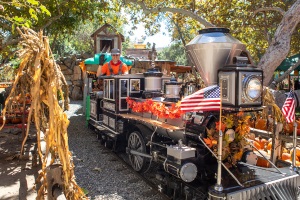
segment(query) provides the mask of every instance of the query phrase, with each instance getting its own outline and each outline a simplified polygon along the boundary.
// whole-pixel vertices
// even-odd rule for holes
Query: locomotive
[[[141,173],[153,169],[156,173],[158,189],[173,199],[297,199],[300,182],[297,170],[291,170],[289,165],[283,163],[279,168],[277,163],[272,163],[273,168],[268,168],[257,166],[258,154],[251,145],[240,146],[238,142],[234,142],[237,134],[233,128],[217,132],[217,143],[213,145],[214,149],[205,142],[215,128],[222,115],[242,112],[257,112],[262,110],[262,90],[263,72],[254,66],[253,62],[244,44],[230,35],[229,30],[225,28],[207,28],[199,31],[199,35],[186,45],[188,57],[197,69],[208,89],[219,87],[220,110],[211,110],[168,113],[163,117],[148,111],[155,107],[172,108],[186,95],[182,91],[186,88],[173,77],[167,76],[162,73],[155,66],[153,61],[147,72],[142,73],[99,77],[103,84],[103,91],[97,92],[90,95],[90,110],[89,127],[96,131],[98,138],[102,144],[118,152],[126,152],[130,163],[133,169]],[[222,158],[222,150],[223,136],[233,138],[228,142],[231,149],[240,148],[241,156],[233,162]],[[232,164],[228,167],[225,162]]]

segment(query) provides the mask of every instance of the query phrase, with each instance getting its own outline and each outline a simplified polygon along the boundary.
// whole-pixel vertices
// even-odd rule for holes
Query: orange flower
[[[224,134],[224,132],[226,128],[226,123],[225,125],[222,121],[221,123],[221,130]],[[219,131],[220,129],[220,123],[218,122],[216,122],[216,130]]]

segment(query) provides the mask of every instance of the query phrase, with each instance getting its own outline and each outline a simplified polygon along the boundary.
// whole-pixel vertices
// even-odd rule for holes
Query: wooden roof
[[[106,33],[107,35],[111,35],[111,31],[110,30],[116,34],[114,35],[119,35],[123,43],[125,40],[124,36],[120,33],[119,34],[116,28],[115,28],[111,25],[106,23],[106,24],[101,27],[98,29],[93,33],[92,33],[91,37],[95,38],[93,37],[96,35],[97,35],[102,32]]]

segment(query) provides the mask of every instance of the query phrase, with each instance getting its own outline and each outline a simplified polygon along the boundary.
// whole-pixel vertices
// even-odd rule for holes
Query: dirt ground
[[[36,162],[35,156],[32,156],[32,152],[35,152],[35,148],[36,138],[34,130],[30,133],[25,146],[25,155],[21,157],[19,156],[21,148],[22,140],[22,129],[18,128],[11,127],[9,128],[5,128],[0,131],[0,199],[3,200],[31,200],[36,198],[37,194],[36,188],[39,188],[35,184],[36,180],[38,177],[38,171],[42,168]]]

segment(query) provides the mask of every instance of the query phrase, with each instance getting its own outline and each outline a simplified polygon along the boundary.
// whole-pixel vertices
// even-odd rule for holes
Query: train
[[[201,75],[206,87],[201,89],[191,83],[185,84],[177,81],[176,77],[163,74],[153,61],[146,72],[142,73],[95,77],[103,84],[103,90],[90,93],[88,105],[89,110],[88,126],[96,132],[98,138],[102,144],[116,152],[123,152],[127,154],[130,164],[135,171],[142,173],[151,170],[155,171],[158,190],[166,194],[172,199],[228,199],[232,200],[261,199],[298,199],[299,195],[300,178],[298,172],[287,163],[277,161],[273,162],[260,154],[241,132],[244,126],[240,124],[222,128],[222,116],[239,116],[239,113],[251,113],[260,112],[263,108],[262,94],[263,90],[263,71],[255,66],[251,57],[244,44],[232,36],[228,28],[207,28],[199,31],[198,35],[186,45],[186,51],[189,59]],[[198,99],[205,99],[207,93],[216,91],[214,98],[220,100],[215,105],[211,105],[212,100],[203,101],[202,109],[196,110]],[[265,159],[272,164],[267,167],[257,166],[258,159]],[[180,105],[185,101],[187,105],[186,109]],[[254,129],[246,129],[247,135]],[[192,104],[195,99],[196,104]]]

